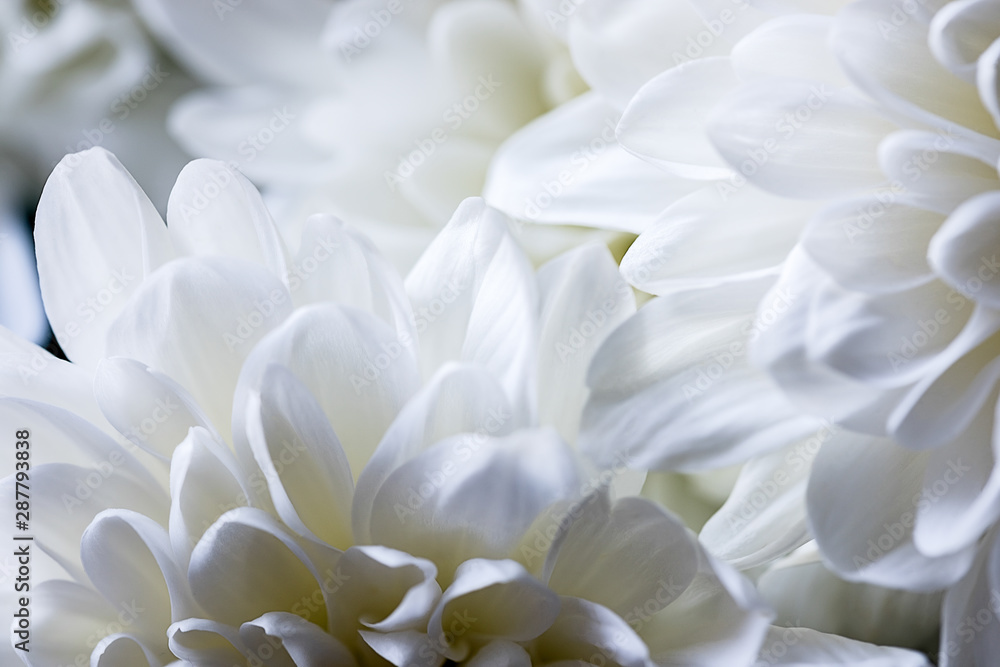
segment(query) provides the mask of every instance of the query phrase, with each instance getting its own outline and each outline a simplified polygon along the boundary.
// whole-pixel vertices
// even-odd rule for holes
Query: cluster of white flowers
[[[0,609],[11,622],[0,662],[38,667],[532,667],[762,667],[766,666],[989,667],[1000,662],[1000,1],[973,0],[38,0],[0,9],[0,56],[0,172],[0,374],[0,505],[9,515],[0,534]],[[36,285],[21,212],[46,173],[33,219]]]

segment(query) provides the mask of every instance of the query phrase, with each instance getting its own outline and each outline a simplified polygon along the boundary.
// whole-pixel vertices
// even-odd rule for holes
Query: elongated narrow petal
[[[48,317],[58,341],[72,361],[92,367],[105,352],[105,337],[112,324],[148,275],[174,255],[166,227],[156,210],[131,176],[112,154],[99,147],[81,153],[67,156],[52,173],[42,194],[36,219],[35,241],[41,289]]]
[[[538,303],[537,287],[529,263],[508,229],[508,220],[500,213],[487,207],[481,199],[470,198],[461,204],[452,219],[430,246],[407,277],[406,287],[415,311],[417,332],[420,338],[420,365],[426,379],[444,363],[453,359],[480,364],[497,376],[508,393],[518,419],[532,419],[538,389],[532,373],[536,359]]]

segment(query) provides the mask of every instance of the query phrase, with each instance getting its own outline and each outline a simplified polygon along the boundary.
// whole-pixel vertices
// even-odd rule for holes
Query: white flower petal
[[[192,597],[188,582],[174,558],[167,531],[150,518],[128,510],[107,510],[96,517],[81,538],[81,558],[88,576],[95,586],[115,608],[122,609],[134,616],[134,626],[128,632],[151,646],[166,646],[166,629],[175,621],[200,614],[200,609]]]
[[[997,230],[997,220],[1000,215],[1000,191],[992,191],[972,198],[959,206],[951,215],[931,241],[928,256],[929,261],[936,271],[962,294],[994,309],[1000,309],[1000,264],[996,257],[1000,249],[1000,235]]]
[[[970,667],[980,664],[987,664],[1000,652],[1000,625],[997,621],[997,614],[1000,609],[997,587],[1000,582],[1000,550],[995,529],[984,542],[968,574],[948,590],[943,603],[940,663],[943,667]]]
[[[342,446],[316,399],[288,369],[278,365],[270,365],[264,373],[260,394],[252,393],[247,409],[248,415],[247,435],[257,464],[263,472],[279,517],[299,535],[322,541],[340,549],[345,549],[351,545],[350,511],[354,486],[350,467]]]
[[[131,359],[116,357],[101,359],[95,372],[93,392],[106,418],[123,435],[133,443],[164,461],[169,461],[175,449],[187,436],[190,428],[200,426],[219,438],[216,431],[191,395],[171,378]]]
[[[784,667],[833,667],[839,665],[854,665],[858,667],[930,667],[931,663],[920,653],[899,648],[878,646],[831,634],[822,633],[805,627],[783,627],[772,626],[768,631],[761,653],[761,663]]]
[[[692,59],[727,54],[733,43],[760,21],[763,15],[746,4],[738,5],[725,4],[718,8],[705,7],[704,15],[700,13],[698,4],[686,2],[660,2],[648,0],[590,0],[576,8],[576,15],[569,26],[569,45],[574,64],[586,82],[618,109],[623,109],[642,85],[664,70]]]
[[[496,437],[508,435],[513,428],[509,401],[493,375],[481,369],[462,364],[446,363],[434,376],[402,409],[391,425],[359,476],[353,499],[352,520],[356,542],[363,544],[371,542],[370,525],[373,502],[384,482],[394,470],[441,440],[462,433],[490,434]]]
[[[1000,39],[998,39],[980,56],[977,66],[976,79],[979,95],[984,107],[989,111],[995,123],[1000,124]],[[996,144],[991,144],[991,148],[996,148]]]
[[[970,308],[960,313],[950,313],[942,306],[953,292],[949,286],[937,279],[898,293],[869,295],[846,290],[830,281],[812,293],[811,316],[807,333],[807,350],[809,358],[847,376],[878,387],[892,388],[910,385],[940,365],[937,358],[963,331]]]
[[[572,597],[562,596],[560,611],[552,626],[536,640],[534,647],[538,655],[547,664],[563,664],[575,659],[581,664],[594,664],[600,660],[603,664],[619,667],[651,667],[656,664],[650,659],[649,650],[644,642],[621,616],[591,600]]]
[[[510,560],[492,560],[477,558],[463,562],[456,570],[453,583],[444,591],[436,609],[429,620],[427,629],[428,639],[439,644],[445,656],[456,661],[467,657],[472,638],[498,638],[521,642],[534,639],[547,630],[560,612],[560,597],[527,572],[520,564]]]
[[[81,366],[55,357],[44,349],[18,336],[5,327],[0,327],[0,395],[12,396],[41,402],[73,412],[111,435],[116,431],[105,421],[94,395],[92,375]]]
[[[263,268],[236,260],[213,258],[189,258],[173,261],[147,280],[112,325],[108,334],[107,354],[130,357],[166,374],[190,392],[225,439],[228,435],[236,381],[244,360],[256,342],[291,313],[291,299],[285,287]]]
[[[388,477],[374,499],[370,533],[373,541],[431,560],[437,565],[444,581],[459,563],[474,557],[502,558],[508,555],[538,514],[556,500],[573,496],[578,487],[579,475],[573,454],[554,432],[522,430],[504,438],[489,438],[483,434],[461,435],[444,440],[398,468]]]
[[[309,217],[302,232],[302,240],[293,263],[289,266],[288,285],[297,306],[326,301],[333,301],[358,308],[374,314],[396,329],[401,338],[405,335],[415,339],[413,314],[400,277],[393,266],[381,255],[375,245],[359,231],[330,215],[314,215]]]
[[[161,663],[160,655],[138,638],[130,634],[119,633],[106,637],[99,642],[92,653],[90,663],[91,667],[158,667]]]
[[[518,418],[530,422],[535,410],[537,388],[533,374],[536,358],[538,303],[537,287],[531,266],[509,231],[507,219],[501,213],[487,207],[481,199],[471,198],[461,204],[451,220],[431,244],[408,276],[405,284],[417,318],[416,328],[420,338],[421,369],[427,379],[446,361],[459,360],[481,364],[495,375],[507,391]]]
[[[467,94],[475,92],[477,98],[485,89],[487,97],[469,120],[468,130],[477,134],[502,138],[543,112],[546,105],[542,95],[542,87],[537,84],[544,62],[541,45],[529,31],[515,8],[506,3],[483,0],[469,2],[443,3],[435,13],[428,27],[427,38],[433,61],[452,78],[457,89]]]
[[[884,436],[887,429],[886,421],[907,388],[888,390],[854,380],[812,360],[807,354],[808,336],[812,311],[812,295],[831,282],[799,246],[790,255],[773,290],[775,294],[788,294],[790,305],[787,311],[770,326],[762,329],[750,345],[749,357],[752,364],[767,371],[781,387],[791,402],[807,413],[817,415],[856,431]]]
[[[909,452],[889,440],[840,432],[822,446],[814,463],[807,491],[810,525],[826,562],[836,574],[849,581],[863,581],[889,587],[905,587],[911,590],[932,590],[952,584],[963,575],[971,563],[973,551],[968,549],[949,556],[930,558],[919,553],[913,543],[913,528],[921,492],[927,454]]]
[[[813,261],[842,287],[871,294],[894,293],[930,282],[933,275],[926,258],[928,243],[943,221],[943,215],[898,201],[892,193],[885,196],[842,200],[825,208],[810,220],[802,239],[803,247]]]
[[[892,180],[892,189],[881,194],[882,198],[894,202],[902,189],[907,202],[945,215],[949,214],[964,201],[984,192],[998,189],[997,162],[1000,157],[1000,145],[985,144],[942,130],[934,133],[914,130],[902,130],[889,134],[878,147],[879,162],[887,177]]]
[[[828,35],[834,23],[833,18],[809,13],[779,17],[764,24],[739,41],[733,48],[731,56],[732,66],[741,81],[748,81],[770,77],[787,77],[826,82],[838,87],[849,85],[827,45]]]
[[[940,623],[941,593],[924,593],[879,587],[866,583],[846,582],[835,575],[823,564],[814,541],[774,564],[758,577],[757,587],[761,595],[776,611],[775,626],[798,626],[874,644],[896,646],[928,652],[936,648]],[[771,647],[765,642],[765,652]]]
[[[941,128],[958,126],[955,131],[968,135],[971,131],[996,137],[997,131],[990,116],[980,103],[975,86],[954,76],[935,59],[928,44],[927,18],[916,12],[899,24],[893,22],[893,6],[874,0],[864,0],[850,5],[838,14],[830,40],[830,45],[846,74],[856,86],[889,109],[925,124]]]
[[[31,469],[29,479],[33,495],[31,511],[44,520],[31,523],[38,545],[79,581],[85,580],[80,562],[80,537],[96,514],[108,508],[125,507],[151,516],[165,524],[169,500],[164,485],[127,451],[95,427],[69,412],[48,405],[9,398],[0,398],[0,422],[13,435],[18,429],[30,432]],[[12,454],[2,485],[13,503],[15,492],[15,459]]]
[[[195,598],[214,620],[236,627],[269,611],[289,611],[300,615],[323,627],[327,626],[327,607],[331,585],[329,574],[320,571],[321,566],[332,567],[309,557],[302,544],[270,515],[252,508],[237,508],[226,513],[211,527],[192,552],[188,578]],[[327,548],[328,553],[317,552],[329,562],[337,556]],[[274,572],[281,572],[281,577],[275,577]]]
[[[217,519],[230,509],[256,504],[257,494],[244,475],[231,451],[215,437],[202,428],[192,428],[173,454],[171,461],[170,486],[171,504],[168,527],[173,551],[181,567],[186,571],[192,549]]]
[[[247,0],[238,5],[225,3],[211,4],[190,0],[171,2],[160,0],[141,0],[135,6],[146,24],[172,52],[195,71],[225,84],[273,78],[303,84],[321,80],[330,75],[331,68],[323,63],[319,46],[322,30],[331,6],[321,0],[295,0],[294,5],[273,0]]]
[[[989,308],[975,306],[970,318],[963,330],[937,358],[921,380],[909,390],[889,416],[887,424],[889,432],[901,443],[910,448],[925,449],[940,446],[953,439],[967,427],[991,397],[997,380],[1000,376],[1000,362],[995,351],[1000,340],[1000,313]],[[963,311],[973,304],[954,291],[947,299],[954,311]]]
[[[538,368],[539,419],[541,424],[554,426],[566,441],[571,443],[576,440],[583,407],[589,394],[585,381],[587,369],[597,349],[616,327],[635,312],[635,300],[632,291],[622,278],[611,254],[605,245],[587,244],[560,256],[541,267],[538,273],[542,304]]]
[[[270,86],[258,79],[254,79],[251,86],[196,90],[172,104],[167,121],[168,130],[189,155],[209,156],[223,162],[230,168],[234,167],[251,179],[267,184],[299,186],[332,176],[333,171],[331,155],[311,141],[304,131],[310,101],[282,86]],[[191,200],[183,203],[189,206],[204,205],[204,201],[196,198],[192,194]],[[203,194],[214,193],[213,188],[208,185]],[[316,64],[324,59],[317,54]],[[308,68],[315,70],[315,63]]]
[[[976,61],[1000,34],[1000,8],[987,0],[962,0],[958,2],[945,4],[934,16],[930,24],[929,39],[929,46],[936,59],[953,73],[970,82],[975,82],[976,72]]]
[[[507,640],[493,640],[474,654],[465,664],[469,667],[532,667],[531,657],[521,645]]]
[[[730,281],[750,279],[774,273],[795,245],[816,204],[777,197],[753,187],[736,188],[723,182],[698,190],[668,207],[654,223],[636,239],[622,259],[621,272],[632,285],[649,293],[661,295],[684,288],[703,287]]]
[[[390,548],[379,546],[355,546],[345,551],[336,568],[336,588],[331,591],[332,626],[347,641],[358,629],[365,628],[385,633],[424,628],[441,595],[441,589],[436,580],[437,570],[433,563]]]
[[[825,429],[807,438],[765,456],[750,460],[742,469],[736,484],[722,508],[710,518],[701,531],[699,539],[712,554],[738,569],[745,570],[766,564],[811,540],[806,520],[806,485],[812,462],[822,442],[830,436],[830,429]]]
[[[707,553],[698,545],[698,574],[682,595],[665,608],[651,615],[640,615],[632,625],[648,646],[656,664],[710,667],[721,665],[750,664],[757,654],[773,616],[748,580]]]
[[[760,324],[753,315],[772,278],[766,277],[704,289],[679,291],[649,303],[612,333],[595,356],[587,377],[592,394],[584,411],[579,446],[601,466],[619,465],[623,459],[628,467],[691,470],[730,465],[786,444],[816,430],[816,421],[797,412],[767,376],[747,364],[747,337],[759,335]],[[771,323],[790,307],[787,295],[778,294],[761,308],[770,311]]]
[[[483,192],[486,202],[514,218],[538,223],[583,225],[638,233],[645,229],[666,206],[694,189],[698,184],[669,174],[624,150],[616,141],[615,130],[620,114],[594,93],[585,93],[537,119],[509,137],[494,154]]]
[[[170,235],[177,253],[192,256],[225,256],[257,263],[265,267],[282,280],[286,275],[287,252],[273,220],[256,188],[245,176],[231,166],[215,160],[199,159],[191,162],[181,171],[171,192],[167,210],[167,222]]]
[[[284,366],[313,394],[343,447],[352,473],[359,474],[397,413],[419,386],[418,372],[411,348],[412,340],[398,337],[394,330],[374,315],[352,308],[328,303],[299,308],[285,323],[257,345],[244,366],[240,379],[233,413],[234,437],[237,452],[247,470],[255,467],[245,429],[253,415],[248,410],[250,393],[262,391],[266,370],[273,364]]]
[[[836,89],[825,83],[786,79],[766,79],[740,86],[717,106],[708,122],[708,133],[713,144],[731,166],[751,183],[770,192],[792,198],[823,198],[851,193],[880,183],[884,178],[878,164],[876,151],[879,141],[897,127],[874,111],[871,104],[848,89]],[[818,152],[825,156],[820,162],[814,158]]]
[[[345,645],[316,625],[295,614],[284,612],[269,612],[254,620],[242,624],[239,631],[241,640],[251,655],[264,656],[264,646],[270,647],[274,655],[268,659],[268,666],[282,664],[282,660],[286,658],[288,667],[305,666],[316,664],[333,664],[351,667],[357,664],[352,653]]]
[[[241,667],[246,651],[239,637],[238,629],[215,621],[198,618],[185,618],[171,625],[167,631],[170,651],[175,655],[197,665],[200,660],[214,665],[235,665]]]
[[[777,14],[804,14],[834,15],[851,0],[752,0],[752,5]]]
[[[929,453],[923,483],[923,493],[917,508],[917,516],[913,539],[918,549],[927,556],[944,556],[975,545],[984,532],[1000,518],[1000,467],[996,463],[996,444],[989,448],[986,443],[997,443],[1000,426],[996,423],[997,401],[995,392],[966,429],[950,443]]]
[[[679,176],[702,179],[724,178],[732,172],[707,137],[705,123],[711,112],[724,96],[737,87],[739,82],[729,58],[711,57],[688,62],[667,70],[644,85],[630,101],[619,122],[616,133],[619,141],[627,150],[656,164]]]
[[[426,220],[434,222],[435,230],[444,221],[448,220],[454,211],[469,194],[482,192],[489,165],[499,139],[485,139],[478,136],[464,136],[459,134],[449,136],[444,144],[434,144],[432,139],[425,140],[435,146],[432,153],[421,162],[417,168],[413,166],[419,159],[415,156],[424,154],[419,147],[428,147],[422,141],[411,145],[401,152],[394,172],[389,172],[385,179],[391,190],[398,186],[398,193]],[[486,4],[494,4],[493,0],[486,0]],[[479,116],[471,116],[470,121]]]
[[[598,491],[582,501],[583,507],[572,514],[573,520],[555,536],[544,566],[543,579],[559,595],[581,598],[602,605],[622,616],[652,599],[662,608],[680,596],[696,575],[698,558],[693,540],[682,522],[642,498],[622,498],[612,505],[606,491]]]
[[[102,638],[122,626],[115,617],[119,611],[92,589],[74,582],[51,580],[32,585],[30,631],[35,641],[29,642],[31,665],[42,667],[85,664],[89,657],[88,638],[93,645],[95,637]]]
[[[430,640],[425,633],[412,630],[384,634],[370,631],[360,631],[359,634],[368,646],[379,656],[383,658],[396,667],[439,667],[445,663],[445,657]]]
[[[113,322],[146,277],[174,255],[164,222],[139,186],[113,155],[102,148],[95,148],[63,159],[50,176],[43,191],[36,216],[35,241],[40,283],[47,314],[59,344],[72,361],[91,367],[104,355],[105,337]]]

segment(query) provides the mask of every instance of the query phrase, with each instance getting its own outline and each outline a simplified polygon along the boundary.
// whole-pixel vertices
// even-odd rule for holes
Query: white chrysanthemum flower
[[[503,140],[527,122],[586,90],[566,51],[530,8],[523,11],[509,0],[402,0],[389,6],[382,0],[250,2],[239,4],[145,0],[135,3],[147,23],[174,55],[211,85],[185,98],[175,108],[169,125],[191,154],[230,162],[263,187],[280,224],[298,226],[311,212],[331,212],[358,224],[399,268],[407,271],[463,199],[481,194],[491,156]],[[539,262],[588,238],[611,238],[610,234],[568,229],[538,229],[528,226],[517,229],[534,261]]]
[[[313,216],[295,247],[285,244],[256,191],[242,175],[215,161],[195,161],[183,170],[171,194],[166,226],[118,160],[100,148],[67,157],[49,179],[38,210],[36,240],[45,306],[70,364],[4,332],[2,353],[14,362],[0,376],[0,420],[5,430],[30,432],[35,576],[32,582],[33,637],[30,654],[4,648],[34,666],[207,665],[494,664],[750,665],[758,655],[771,616],[745,578],[707,554],[680,521],[647,500],[626,496],[628,479],[587,466],[572,449],[587,392],[582,379],[593,351],[635,306],[606,248],[591,244],[555,259],[535,274],[500,215],[476,199],[464,202],[403,283],[365,238],[330,216]],[[809,632],[795,635],[791,651],[846,658],[876,652],[918,665],[915,657]],[[13,476],[4,479],[4,497],[13,498]]]
[[[714,354],[718,363],[735,340],[740,356],[767,370],[796,407],[848,428],[807,451],[809,521],[828,564],[844,578],[918,590],[948,589],[943,605],[942,665],[986,664],[1000,639],[993,598],[1000,491],[994,436],[998,372],[996,274],[1000,105],[997,86],[1000,22],[994,2],[923,3],[864,0],[843,7],[781,2],[790,12],[746,36],[727,57],[699,65],[654,79],[634,98],[619,127],[620,139],[638,153],[707,180],[704,192],[682,201],[634,245],[621,266],[634,285],[662,293],[683,287],[692,265],[708,294],[734,293],[785,262],[781,277],[764,299],[753,295],[737,312],[750,319],[749,338],[721,333]],[[807,534],[782,529],[781,516],[806,524],[802,505],[784,492],[804,493],[804,478],[767,499],[765,511],[755,513],[756,530],[728,531],[710,521],[706,530],[726,536],[739,559],[766,552],[767,540],[753,539],[763,528],[792,547]],[[690,98],[705,103],[691,133],[682,137],[663,121],[681,113]],[[772,472],[797,452],[795,444],[754,465]],[[649,449],[658,460],[677,459],[677,447],[661,441]],[[745,445],[768,428],[763,424],[734,443],[745,455],[764,451]],[[680,264],[648,261],[685,252]],[[837,16],[796,13],[824,8]],[[731,386],[725,378],[704,385]],[[687,381],[702,395],[692,372]],[[774,400],[772,390],[754,400]]]
[[[563,225],[583,226],[634,234],[645,230],[667,206],[698,187],[680,174],[668,174],[626,152],[615,139],[615,127],[629,99],[648,78],[676,65],[727,54],[737,40],[768,17],[745,1],[659,0],[451,0],[351,1],[330,5],[312,0],[243,3],[142,0],[137,4],[150,26],[183,62],[213,85],[179,103],[170,124],[191,153],[233,162],[263,187],[282,224],[293,224],[320,209],[358,222],[398,266],[408,267],[462,198],[482,194],[490,205],[525,223],[517,235],[535,262],[587,237]],[[696,104],[690,115],[672,120],[679,129],[697,116]]]

